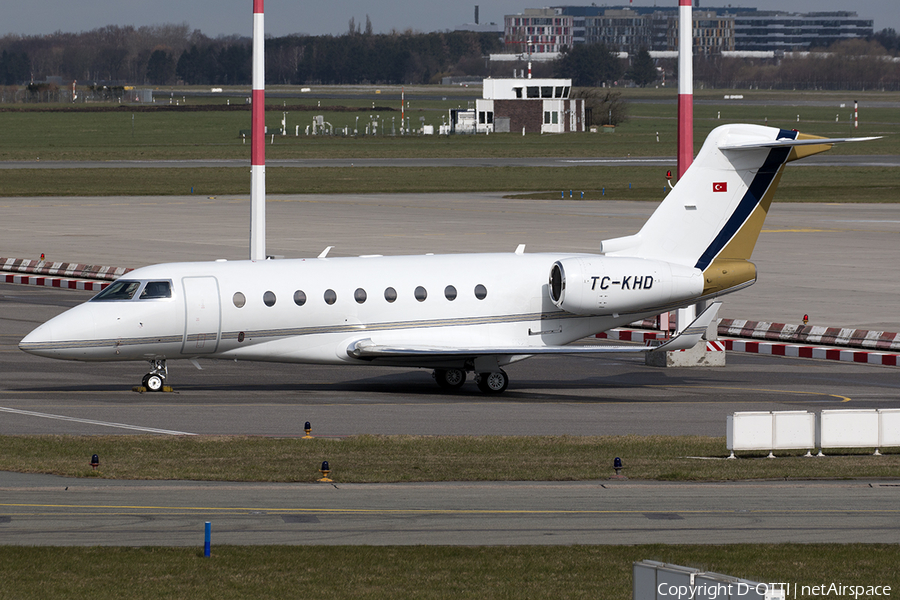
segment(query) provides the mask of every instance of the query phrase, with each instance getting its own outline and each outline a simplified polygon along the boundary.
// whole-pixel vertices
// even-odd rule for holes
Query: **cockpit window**
[[[141,281],[125,280],[116,280],[92,299],[94,301],[112,301],[131,300],[141,285]]]
[[[139,297],[141,300],[150,299],[171,298],[172,294],[171,287],[171,283],[168,281],[150,281],[145,286]]]

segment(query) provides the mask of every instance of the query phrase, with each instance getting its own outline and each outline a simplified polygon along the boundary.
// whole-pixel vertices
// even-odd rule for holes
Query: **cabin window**
[[[300,290],[296,290],[293,296],[293,300],[297,306],[303,306],[306,302],[307,298],[306,293]]]
[[[91,300],[98,301],[127,300],[131,300],[141,285],[140,281],[117,280],[111,284]]]
[[[332,305],[337,301],[337,296],[335,291],[331,289],[327,289],[324,294],[324,299],[327,305]]]
[[[172,294],[171,287],[171,283],[168,281],[150,281],[145,286],[139,297],[140,300],[149,299],[154,299],[171,298]]]
[[[425,288],[421,286],[417,286],[415,290],[414,294],[417,301],[422,302],[427,298],[427,292]]]
[[[540,88],[537,86],[528,86],[526,89],[527,98],[540,98]]]
[[[487,290],[485,286],[479,283],[474,289],[475,297],[480,300],[486,299],[487,294]]]
[[[355,301],[359,304],[363,304],[367,298],[367,294],[365,290],[361,288],[357,288],[354,293],[354,297]]]
[[[387,287],[384,293],[385,300],[390,303],[393,303],[397,298],[397,294],[396,290],[392,287]]]
[[[269,307],[275,306],[276,301],[276,295],[271,291],[265,291],[263,298],[264,304]]]
[[[445,296],[447,300],[452,301],[456,299],[457,295],[457,291],[455,287],[449,284],[444,291]]]
[[[240,292],[236,292],[233,296],[233,303],[237,308],[241,308],[245,306],[246,302],[246,298],[244,294]]]

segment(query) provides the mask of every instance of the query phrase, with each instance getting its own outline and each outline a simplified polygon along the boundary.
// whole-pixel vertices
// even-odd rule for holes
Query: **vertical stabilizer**
[[[704,296],[744,286],[756,279],[756,268],[749,260],[762,227],[785,163],[830,149],[833,143],[852,140],[818,138],[793,131],[755,125],[735,124],[718,127],[710,133],[692,165],[636,235],[604,241],[602,250],[608,255],[657,259],[692,267],[704,272],[706,284]]]

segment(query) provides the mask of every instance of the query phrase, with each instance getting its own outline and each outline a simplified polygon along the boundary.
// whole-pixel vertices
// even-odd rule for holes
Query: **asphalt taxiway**
[[[28,331],[68,307],[87,299],[91,293],[1,284],[0,293],[0,434],[129,434],[143,432],[199,434],[302,435],[302,423],[312,421],[316,435],[389,434],[724,434],[726,415],[736,411],[900,406],[900,372],[896,368],[731,353],[725,368],[659,369],[645,366],[640,358],[544,357],[510,366],[511,387],[501,398],[484,398],[471,383],[459,394],[441,394],[426,371],[203,361],[203,371],[176,360],[169,365],[173,394],[138,394],[130,391],[146,369],[143,363],[67,363],[25,355],[15,345]],[[11,544],[194,544],[203,520],[215,520],[220,543],[589,543],[785,541],[896,541],[896,487],[890,482],[671,485],[623,483],[342,486],[104,482],[0,474],[0,531]],[[527,251],[592,251],[599,240],[636,232],[655,206],[644,203],[511,200],[485,195],[431,195],[269,196],[268,248],[271,255],[314,256],[331,244],[335,255],[511,250],[525,242]],[[722,317],[795,323],[807,312],[815,324],[900,331],[896,307],[900,268],[893,252],[900,229],[900,207],[879,205],[774,204],[754,255],[761,281],[726,300]],[[247,255],[248,197],[0,198],[0,237],[4,256],[134,267],[175,260],[242,259]]]
[[[643,482],[511,483],[331,484],[256,484],[105,481],[0,473],[0,532],[6,545],[144,545],[201,546],[205,522],[211,522],[213,544],[437,545],[706,544],[753,543],[897,543],[900,486],[878,482],[824,482],[697,484]]]

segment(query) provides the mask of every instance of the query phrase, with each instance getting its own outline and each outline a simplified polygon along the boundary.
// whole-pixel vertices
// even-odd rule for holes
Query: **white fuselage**
[[[447,348],[513,347],[528,355],[528,349],[567,344],[584,337],[691,301],[702,292],[702,276],[698,270],[678,267],[680,277],[671,276],[676,265],[643,259],[606,257],[600,255],[509,253],[301,259],[160,264],[138,269],[121,278],[141,283],[170,282],[170,298],[93,300],[68,311],[36,329],[19,344],[23,350],[48,357],[79,360],[142,360],[204,357],[283,362],[361,363],[347,352],[352,344],[364,338],[378,345]],[[548,288],[550,272],[556,262],[580,267],[567,283],[569,296],[581,299],[576,311],[561,309],[551,299]],[[401,360],[395,364],[433,366],[451,364],[444,360],[425,358],[419,361]],[[512,353],[503,363],[517,359]]]

